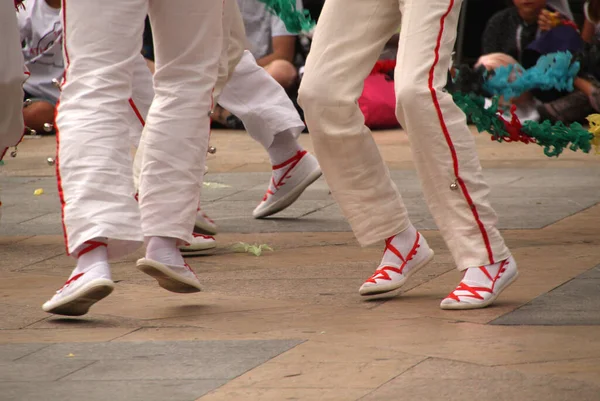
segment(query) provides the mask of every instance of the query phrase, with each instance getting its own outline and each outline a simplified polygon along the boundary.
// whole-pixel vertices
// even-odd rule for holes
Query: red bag
[[[365,118],[365,125],[372,129],[386,129],[400,127],[395,115],[396,105],[396,99],[394,87],[394,82],[385,72],[393,71],[396,62],[392,60],[386,60],[377,62],[371,73],[365,80],[362,94],[358,101],[359,106]]]

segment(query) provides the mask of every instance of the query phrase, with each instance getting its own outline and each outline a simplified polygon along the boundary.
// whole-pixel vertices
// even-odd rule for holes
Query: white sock
[[[469,285],[474,286],[489,287],[492,281],[497,275],[503,261],[501,261],[496,263],[483,266],[490,276],[491,276],[492,280],[487,276],[481,267],[474,267],[466,269],[466,271],[462,281]]]
[[[303,150],[293,135],[288,130],[275,135],[271,146],[267,149],[271,162],[273,166],[283,163],[296,155],[298,152]]]
[[[96,238],[85,243],[84,243],[77,259],[77,265],[71,274],[70,278],[78,274],[85,273],[92,270],[106,278],[111,279],[110,267],[108,263],[108,256],[106,242],[108,241],[104,238]]]
[[[180,266],[184,266],[185,262],[177,246],[177,239],[169,237],[150,237],[146,251],[146,258],[152,260],[168,265]]]
[[[390,244],[397,249],[404,259],[408,254],[414,246],[417,236],[417,229],[411,224],[407,229],[394,236]],[[389,249],[386,248],[380,266],[392,263],[394,265],[401,266],[403,262],[396,254]]]

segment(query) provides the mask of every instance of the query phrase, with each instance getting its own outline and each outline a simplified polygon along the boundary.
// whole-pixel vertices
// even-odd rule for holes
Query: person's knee
[[[43,101],[36,101],[23,109],[23,116],[25,124],[28,127],[35,130],[40,133],[44,132],[44,123],[53,124],[55,111],[55,106],[49,102]]]
[[[484,66],[488,71],[493,70],[501,66],[505,66],[517,64],[517,61],[511,56],[507,54],[501,53],[490,53],[480,57],[476,63],[474,67]]]
[[[396,81],[395,87],[396,93],[396,98],[398,106],[409,107],[412,105],[416,105],[419,107],[426,103],[427,99],[431,100],[431,91],[426,81],[420,84],[412,80],[403,80],[401,81]]]
[[[305,111],[310,108],[321,109],[322,107],[336,103],[336,104],[340,104],[340,97],[338,93],[330,87],[330,81],[326,79],[321,75],[317,74],[305,74],[300,84],[298,92],[298,103]]]
[[[293,86],[297,81],[298,75],[295,66],[291,63],[285,60],[275,60],[265,67],[266,71],[283,87],[287,89]]]

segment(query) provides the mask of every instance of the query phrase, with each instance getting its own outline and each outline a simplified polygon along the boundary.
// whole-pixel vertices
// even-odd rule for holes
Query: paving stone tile
[[[164,360],[180,361],[184,360],[195,361],[201,359],[206,361],[233,358],[224,354],[230,353],[237,358],[270,358],[300,343],[298,340],[270,340],[266,341],[204,341],[156,342],[114,342],[92,343],[73,343],[53,344],[22,359],[28,362],[42,362],[62,358],[72,353],[74,359],[93,360],[130,360],[154,358],[160,358]]]
[[[503,325],[600,325],[600,269],[597,267],[536,298],[512,312],[505,315],[493,321],[492,324]]]
[[[40,305],[21,305],[17,306],[0,302],[0,329],[18,329],[23,328],[40,321],[48,317],[48,314],[42,311]]]
[[[43,363],[35,362],[27,362],[22,359],[14,362],[0,362],[0,382],[10,382],[15,381],[26,382],[53,381],[58,380],[89,365],[94,363],[94,361],[88,361],[80,359],[68,358],[66,355],[54,360],[48,360]]]
[[[593,205],[600,201],[600,187],[596,185],[598,166],[582,168],[567,169],[553,168],[488,168],[484,171],[491,188],[491,200],[499,216],[499,227],[516,229],[544,227]],[[273,219],[258,222],[250,215],[262,197],[271,173],[249,172],[232,173],[209,173],[206,177],[207,186],[203,191],[203,207],[217,222],[224,232],[325,231],[350,231],[334,201],[323,178],[305,191],[297,203]],[[0,235],[61,234],[60,210],[54,177],[28,177],[0,176],[0,185],[6,188],[4,197],[5,221],[0,228]],[[391,176],[400,188],[411,216],[419,224],[419,228],[436,228],[425,205],[415,170],[392,170]],[[46,192],[40,196],[32,196],[35,188],[43,188]],[[211,187],[211,184],[225,185],[225,187]]]
[[[217,388],[224,384],[225,380],[153,380],[149,381],[70,381],[48,382],[36,382],[34,386],[29,382],[0,382],[0,391],[2,401],[27,401],[31,400],[58,401],[72,401],[76,400],[99,401],[193,401],[212,390]]]
[[[58,328],[50,330],[29,329],[7,330],[0,330],[0,343],[6,343],[10,344],[21,343],[51,343],[74,342],[86,342],[109,341],[127,335],[136,329],[119,327],[115,328],[90,328],[80,327],[78,328]]]
[[[248,401],[252,400],[269,401],[295,400],[308,401],[351,401],[358,400],[364,395],[369,393],[372,389],[348,388],[249,388],[234,388],[226,386],[216,390],[197,400],[198,401]]]
[[[0,362],[3,363],[21,358],[25,356],[41,349],[49,345],[47,344],[24,343],[22,344],[0,344]]]
[[[387,401],[396,399],[401,393],[402,399],[429,400],[462,401],[466,399],[475,399],[481,401],[514,400],[549,401],[597,401],[600,393],[600,387],[583,382],[562,379],[550,376],[543,376],[511,371],[501,367],[491,368],[477,365],[438,359],[429,359],[400,375],[360,400],[369,401]]]
[[[592,269],[578,276],[578,279],[600,279],[600,265]]]

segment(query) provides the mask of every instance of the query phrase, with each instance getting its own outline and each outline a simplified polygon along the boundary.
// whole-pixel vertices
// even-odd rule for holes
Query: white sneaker
[[[482,286],[478,283],[470,282],[463,279],[455,289],[440,304],[441,309],[451,309],[455,310],[474,309],[483,308],[488,306],[498,297],[500,293],[516,280],[518,276],[517,264],[512,256],[501,262],[499,270],[492,278],[485,266],[478,267],[489,279],[488,286]]]
[[[425,239],[418,231],[412,247],[404,258],[398,250],[393,247],[390,240],[386,241],[386,250],[389,249],[397,255],[402,263],[400,265],[392,263],[382,263],[371,277],[365,281],[359,290],[359,295],[374,295],[384,293],[398,289],[416,272],[427,265],[434,258],[434,252],[428,245]]]
[[[199,280],[194,272],[187,263],[183,266],[168,265],[146,258],[142,258],[137,261],[136,266],[139,270],[155,278],[161,287],[169,291],[179,293],[189,293],[200,292],[201,288]]]
[[[218,228],[215,222],[211,219],[199,208],[198,209],[194,229],[194,233],[208,235],[214,235],[218,233]]]
[[[273,174],[268,188],[260,204],[253,210],[253,218],[263,218],[274,214],[283,210],[295,202],[305,189],[320,177],[322,173],[316,158],[304,150],[305,151],[299,151],[296,155],[280,165],[273,166]]]
[[[87,272],[78,274],[70,278],[56,293],[51,299],[43,304],[42,309],[46,312],[60,315],[73,316],[80,316],[86,314],[92,305],[109,295],[114,289],[114,282],[104,274],[99,274],[92,269]]]
[[[192,242],[185,245],[178,247],[184,257],[189,256],[208,254],[213,252],[216,248],[216,239],[212,236],[194,233],[192,233],[193,237]]]

